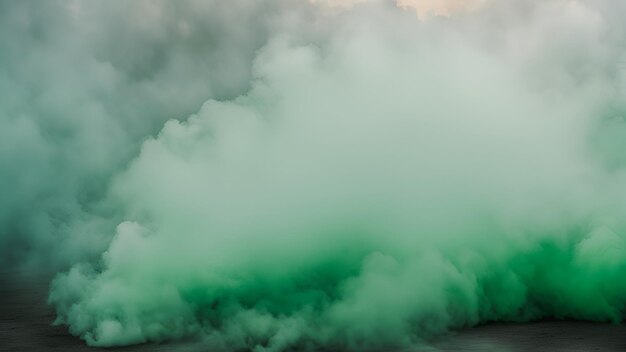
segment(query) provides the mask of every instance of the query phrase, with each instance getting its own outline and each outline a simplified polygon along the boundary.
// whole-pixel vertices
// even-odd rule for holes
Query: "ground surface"
[[[552,321],[523,324],[493,324],[453,333],[434,341],[432,351],[500,351],[504,352],[547,351],[626,351],[626,326],[566,321]],[[55,327],[50,324],[54,319],[54,311],[45,304],[47,289],[47,280],[37,279],[14,279],[17,275],[5,272],[0,273],[0,351],[8,352],[19,351],[56,351],[73,352],[88,351],[92,352],[100,350],[87,347],[82,340],[69,335],[64,327]],[[125,352],[164,351],[184,352],[207,351],[200,345],[191,343],[172,345],[147,345],[110,349],[105,351]]]

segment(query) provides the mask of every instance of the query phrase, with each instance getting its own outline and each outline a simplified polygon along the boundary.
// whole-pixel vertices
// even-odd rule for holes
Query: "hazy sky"
[[[489,0],[395,0],[310,0],[313,3],[330,5],[331,6],[348,7],[366,2],[380,2],[395,3],[398,7],[415,10],[420,18],[424,19],[433,16],[449,16],[459,12],[472,11],[477,10],[480,6],[485,4]]]

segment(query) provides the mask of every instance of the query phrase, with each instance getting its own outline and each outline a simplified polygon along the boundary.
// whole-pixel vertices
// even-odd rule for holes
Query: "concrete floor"
[[[548,321],[523,324],[492,324],[451,333],[432,342],[432,346],[418,350],[435,351],[488,351],[509,352],[569,351],[626,351],[626,327],[606,324],[568,321]],[[6,352],[21,351],[62,351],[66,352],[97,351],[97,349],[87,347],[81,340],[68,334],[66,327],[55,327],[50,324],[55,319],[54,311],[45,304],[47,289],[46,279],[24,279],[16,280],[14,275],[9,276],[5,273],[0,275],[0,351]],[[147,345],[108,349],[106,351],[142,352],[147,351],[166,351],[185,352],[206,351],[205,347],[197,343],[180,344],[170,345]]]

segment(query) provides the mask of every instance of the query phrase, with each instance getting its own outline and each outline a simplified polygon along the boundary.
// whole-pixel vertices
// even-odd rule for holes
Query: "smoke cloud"
[[[102,204],[111,179],[135,157],[144,139],[158,133],[165,121],[174,118],[182,119],[197,110],[207,98],[230,99],[248,90],[254,52],[267,41],[269,33],[288,26],[299,16],[290,5],[269,7],[245,1],[232,1],[226,6],[215,1],[186,1],[176,4],[164,1],[114,1],[110,2],[53,0],[43,3],[36,1],[0,1],[1,45],[3,49],[0,58],[0,118],[3,123],[0,133],[0,177],[4,184],[0,205],[0,245],[3,262],[11,263],[17,260],[32,267],[53,264],[58,267],[97,255],[105,249],[118,220],[116,205]],[[235,19],[246,23],[245,27],[231,27]],[[281,12],[289,13],[293,18],[278,18]]]
[[[93,346],[112,346],[197,337],[214,350],[280,351],[291,348],[379,348],[419,346],[447,330],[493,321],[527,321],[549,317],[622,322],[626,300],[626,176],[626,81],[624,5],[616,1],[528,1],[498,0],[470,2],[467,9],[454,0],[417,17],[410,2],[366,1],[330,6],[323,1],[217,1],[0,2],[0,42],[5,49],[0,56],[0,121],[0,177],[5,180],[0,205],[0,238],[4,260],[32,267],[54,264],[59,271],[48,298],[58,311],[58,322]]]

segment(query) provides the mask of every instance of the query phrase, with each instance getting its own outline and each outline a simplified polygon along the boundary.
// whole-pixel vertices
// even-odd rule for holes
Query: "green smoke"
[[[112,346],[195,337],[212,349],[272,351],[314,347],[361,349],[416,346],[447,330],[492,321],[525,321],[550,317],[621,322],[626,302],[626,235],[625,126],[624,6],[612,1],[493,1],[475,13],[424,21],[381,0],[341,10],[277,0],[253,5],[244,1],[197,3],[88,3],[79,11],[59,6],[64,16],[106,17],[77,40],[76,48],[89,48],[84,55],[103,65],[103,73],[88,64],[84,70],[114,84],[85,95],[86,102],[111,104],[103,115],[58,104],[52,126],[37,118],[20,120],[50,135],[45,144],[21,138],[7,144],[22,152],[19,141],[31,147],[32,155],[19,160],[33,166],[44,158],[52,170],[32,179],[40,187],[23,198],[14,190],[11,203],[2,203],[0,215],[19,214],[14,223],[32,246],[65,238],[50,254],[40,249],[28,257],[71,255],[72,268],[56,277],[49,297],[62,323],[92,346]],[[100,125],[71,119],[80,114],[115,125],[123,137],[107,142]],[[64,217],[55,217],[55,207],[42,204],[33,212],[20,205],[37,199],[61,200]],[[130,12],[146,16],[132,28],[118,27],[117,15]],[[27,228],[38,211],[58,222],[36,231]],[[140,48],[131,39],[115,44],[129,32],[139,37]],[[53,40],[47,52],[66,58]],[[78,80],[71,96],[81,93],[86,81]],[[63,134],[62,126],[72,126],[74,133]],[[102,161],[92,168],[84,160]]]
[[[230,1],[230,6],[219,5],[220,1],[137,1],[115,0],[106,2],[87,0],[16,1],[0,0],[0,178],[3,184],[0,193],[0,261],[4,265],[61,268],[79,261],[92,259],[106,249],[115,225],[121,221],[116,206],[104,201],[111,179],[135,157],[144,139],[156,134],[168,119],[185,117],[197,110],[207,98],[227,99],[238,95],[248,90],[252,58],[255,51],[265,43],[269,32],[282,27],[279,23],[269,23],[277,8],[243,1]],[[229,28],[235,18],[245,21],[247,27],[236,30]],[[284,3],[284,12],[294,7]]]

